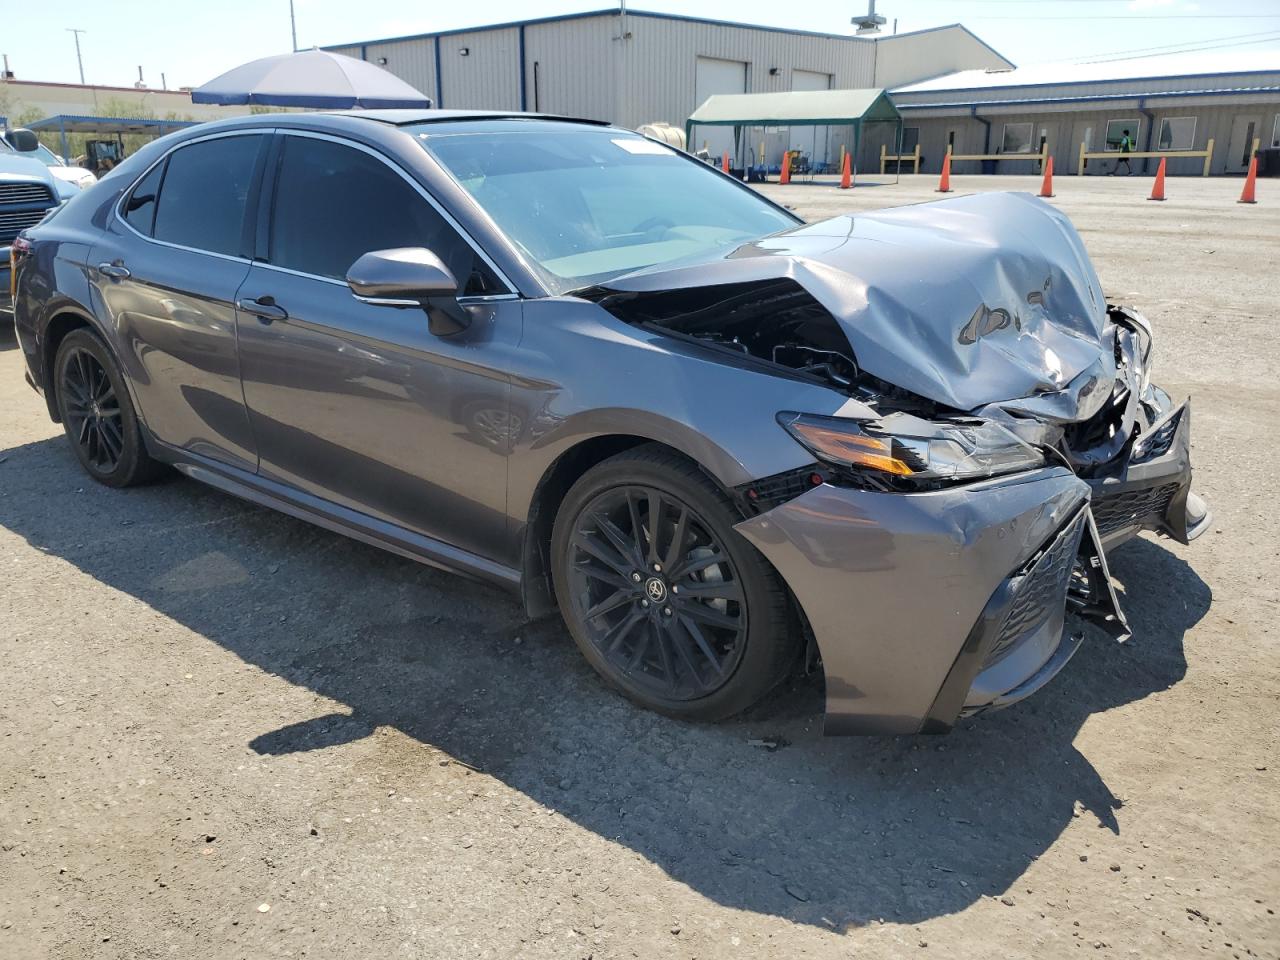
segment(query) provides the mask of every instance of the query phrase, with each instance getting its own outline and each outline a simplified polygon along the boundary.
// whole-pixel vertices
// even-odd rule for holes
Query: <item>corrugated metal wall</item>
[[[443,105],[447,107],[520,111],[519,27],[498,30],[487,30],[447,35],[440,38],[440,50]]]
[[[627,18],[631,38],[626,44],[626,94],[621,114],[611,119],[630,127],[657,120],[681,125],[699,104],[695,102],[695,71],[698,56],[747,62],[747,92],[767,92],[791,90],[793,68],[832,75],[833,89],[872,87],[874,75],[874,45],[870,41],[801,35],[729,25],[663,19],[631,14]]]
[[[358,59],[363,58],[375,63],[381,57],[387,58],[385,68],[431,98],[439,106],[439,93],[436,89],[434,45],[430,39],[400,41],[332,48],[335,52]]]
[[[1250,74],[1246,84],[1237,76],[1218,75],[1166,77],[1137,80],[1117,80],[994,87],[966,90],[962,89],[902,92],[897,95],[902,103],[943,103],[979,101],[987,102],[1005,99],[1018,100],[1032,97],[1046,99],[1069,98],[1124,94],[1139,96],[1150,93],[1201,90],[1209,91],[1244,86],[1280,86],[1280,70],[1272,72]]]
[[[929,77],[935,77],[961,70],[978,69],[1009,69],[1010,63],[959,24],[940,29],[887,36],[878,41],[874,84],[867,84],[891,89]]]
[[[1255,121],[1256,134],[1264,147],[1270,143],[1280,111],[1280,97],[1270,98],[1261,95],[1244,97],[1190,98],[1185,101],[1148,101],[1145,108],[1150,117],[1138,110],[1136,100],[1104,105],[1080,104],[1084,109],[1033,110],[1011,106],[980,108],[980,115],[991,123],[990,153],[1000,150],[1005,123],[1032,123],[1034,144],[1045,135],[1058,174],[1076,174],[1080,142],[1088,140],[1090,152],[1102,150],[1107,123],[1112,120],[1139,120],[1136,140],[1138,151],[1157,150],[1162,119],[1196,117],[1192,150],[1204,150],[1210,137],[1215,140],[1211,174],[1241,173],[1247,146],[1239,129],[1233,142],[1233,128],[1238,118]],[[949,130],[957,133],[956,153],[982,153],[984,125],[967,115],[922,117],[912,111],[904,111],[904,125],[920,127],[922,172],[939,173]],[[1168,162],[1167,171],[1169,175],[1201,175],[1203,159],[1175,159]],[[1000,162],[997,172],[1020,174],[1036,172],[1031,162]],[[1114,159],[1089,160],[1088,174],[1106,174],[1115,169]],[[1154,173],[1158,160],[1134,160],[1131,165],[1134,173]],[[978,163],[970,162],[955,165],[956,172],[978,172]]]
[[[610,121],[630,128],[660,120],[680,127],[699,104],[695,81],[699,57],[746,63],[746,92],[797,90],[796,77],[814,73],[831,76],[831,88],[870,87],[874,83],[875,45],[870,40],[798,34],[743,26],[628,14],[624,26],[619,13],[599,14],[524,25],[524,109]],[[386,57],[385,67],[446,108],[521,110],[520,63],[520,26],[439,35],[441,88],[436,87],[436,36],[335,47],[334,51],[374,61]],[[755,156],[760,141],[766,141],[766,159],[776,165],[791,139],[786,129],[746,131],[737,156]],[[833,127],[823,139],[833,157],[844,143],[852,147],[852,129]],[[812,133],[800,138],[811,147]]]
[[[616,53],[619,44],[613,39],[617,31],[617,18],[611,15],[528,25],[525,29],[527,108],[531,111],[547,112],[612,122],[616,114],[620,74]]]

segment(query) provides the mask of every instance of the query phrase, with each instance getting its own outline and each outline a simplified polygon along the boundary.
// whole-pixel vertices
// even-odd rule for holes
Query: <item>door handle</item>
[[[116,280],[128,279],[131,275],[130,270],[121,263],[103,262],[97,265],[97,269],[100,274],[106,277]]]
[[[287,311],[276,304],[272,296],[264,296],[256,299],[243,298],[236,301],[236,305],[239,310],[257,317],[261,323],[268,324],[277,320],[285,320],[288,316]]]

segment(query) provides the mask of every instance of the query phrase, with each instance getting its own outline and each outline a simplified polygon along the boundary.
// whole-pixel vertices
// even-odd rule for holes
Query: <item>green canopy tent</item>
[[[863,124],[889,121],[897,125],[895,153],[901,153],[902,131],[901,116],[886,91],[880,88],[712,95],[686,121],[686,142],[692,144],[693,126],[734,126],[735,147],[740,149],[742,128],[758,126],[852,126],[854,133],[852,164],[855,173]]]

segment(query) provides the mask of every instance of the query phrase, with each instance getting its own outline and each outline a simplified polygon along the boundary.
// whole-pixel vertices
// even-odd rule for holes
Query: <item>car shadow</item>
[[[5,495],[0,500],[0,524],[108,586],[142,601],[258,668],[345,705],[314,719],[240,732],[253,751],[276,756],[330,748],[388,726],[434,749],[499,780],[584,828],[642,855],[673,878],[723,906],[839,929],[878,920],[913,922],[962,910],[984,895],[1003,895],[1078,815],[1119,833],[1121,802],[1073,742],[1086,718],[1165,690],[1184,676],[1183,636],[1210,608],[1211,590],[1176,553],[1143,539],[1118,551],[1112,564],[1136,638],[1122,646],[1093,633],[1070,665],[1047,689],[1012,709],[963,722],[947,738],[822,738],[820,680],[797,677],[741,719],[714,726],[682,724],[638,709],[603,688],[557,621],[524,624],[516,602],[495,589],[398,558],[184,480],[121,492],[100,487],[83,477],[61,437],[1,451]],[[387,771],[388,778],[413,778],[410,769]]]
[[[13,324],[13,320],[12,315],[0,314],[0,353],[17,348],[16,330]]]

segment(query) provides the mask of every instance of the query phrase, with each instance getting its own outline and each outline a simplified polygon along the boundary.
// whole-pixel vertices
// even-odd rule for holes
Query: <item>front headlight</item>
[[[906,414],[895,414],[870,422],[789,412],[778,414],[778,422],[820,461],[874,481],[873,485],[895,488],[925,488],[973,480],[1044,466],[1044,455],[995,421],[974,419],[951,422],[928,421]]]

